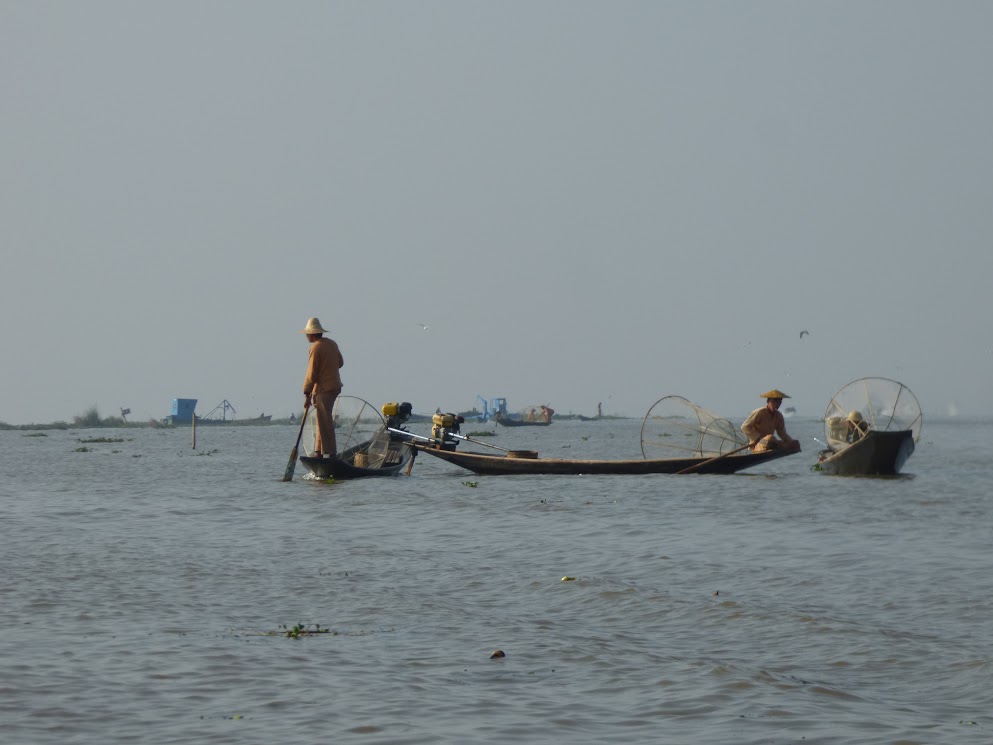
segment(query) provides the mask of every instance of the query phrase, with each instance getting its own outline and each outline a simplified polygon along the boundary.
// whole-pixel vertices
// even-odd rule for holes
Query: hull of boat
[[[706,457],[679,458],[673,459],[603,460],[552,459],[504,456],[461,451],[439,449],[431,445],[411,443],[418,452],[423,452],[480,475],[513,475],[517,474],[544,475],[618,475],[675,474],[690,469],[697,474],[729,474],[799,452],[797,451],[777,450],[759,453],[736,454],[718,458]]]
[[[505,417],[497,417],[492,420],[500,426],[509,427],[536,426],[549,426],[552,421],[531,421],[507,418]]]
[[[915,448],[912,430],[905,430],[888,432],[871,430],[864,438],[840,451],[823,458],[818,464],[818,470],[831,475],[867,475],[898,475]]]
[[[413,453],[409,444],[401,442],[391,442],[382,465],[378,467],[356,466],[354,454],[344,453],[339,458],[319,458],[304,456],[299,459],[301,463],[311,474],[320,479],[348,480],[362,478],[396,476],[410,463]]]

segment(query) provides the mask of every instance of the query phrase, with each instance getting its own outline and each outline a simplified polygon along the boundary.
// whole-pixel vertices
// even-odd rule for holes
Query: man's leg
[[[774,435],[767,435],[759,440],[755,447],[752,450],[752,452],[758,453],[776,449],[780,444]]]
[[[317,429],[315,449],[323,455],[335,456],[337,452],[335,432],[332,411],[338,393],[317,393],[312,397],[317,419]]]

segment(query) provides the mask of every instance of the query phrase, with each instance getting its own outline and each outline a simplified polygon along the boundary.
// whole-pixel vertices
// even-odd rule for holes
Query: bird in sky
[[[422,323],[418,323],[419,326],[425,331],[429,329],[429,325],[424,324]]]
[[[805,330],[802,330],[799,335],[801,339],[805,336],[803,335],[809,335],[809,331]]]

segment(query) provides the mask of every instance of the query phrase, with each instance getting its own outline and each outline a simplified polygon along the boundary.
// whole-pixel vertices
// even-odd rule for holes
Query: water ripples
[[[197,458],[183,431],[126,430],[128,441],[80,454],[69,432],[31,440],[3,432],[0,472],[10,475],[3,488],[0,603],[6,680],[0,684],[0,740],[31,743],[320,742],[406,743],[552,741],[578,743],[694,742],[977,743],[989,741],[992,600],[987,555],[992,526],[986,491],[990,470],[981,452],[965,449],[959,478],[953,444],[986,433],[951,423],[932,426],[909,464],[914,478],[885,480],[838,479],[811,473],[807,453],[735,477],[477,477],[419,457],[412,477],[349,483],[279,482],[293,428],[213,428],[197,436],[210,455]],[[592,457],[631,457],[621,443],[637,439],[639,421],[560,424],[521,436],[520,447]],[[293,624],[318,625],[330,632],[287,639]]]

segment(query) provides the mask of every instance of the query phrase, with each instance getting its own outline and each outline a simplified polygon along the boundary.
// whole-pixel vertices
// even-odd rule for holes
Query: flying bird
[[[418,325],[424,330],[428,330],[430,326],[422,323],[418,323]]]
[[[805,330],[802,330],[799,335],[801,339],[805,336],[803,335],[809,335],[809,331]]]

